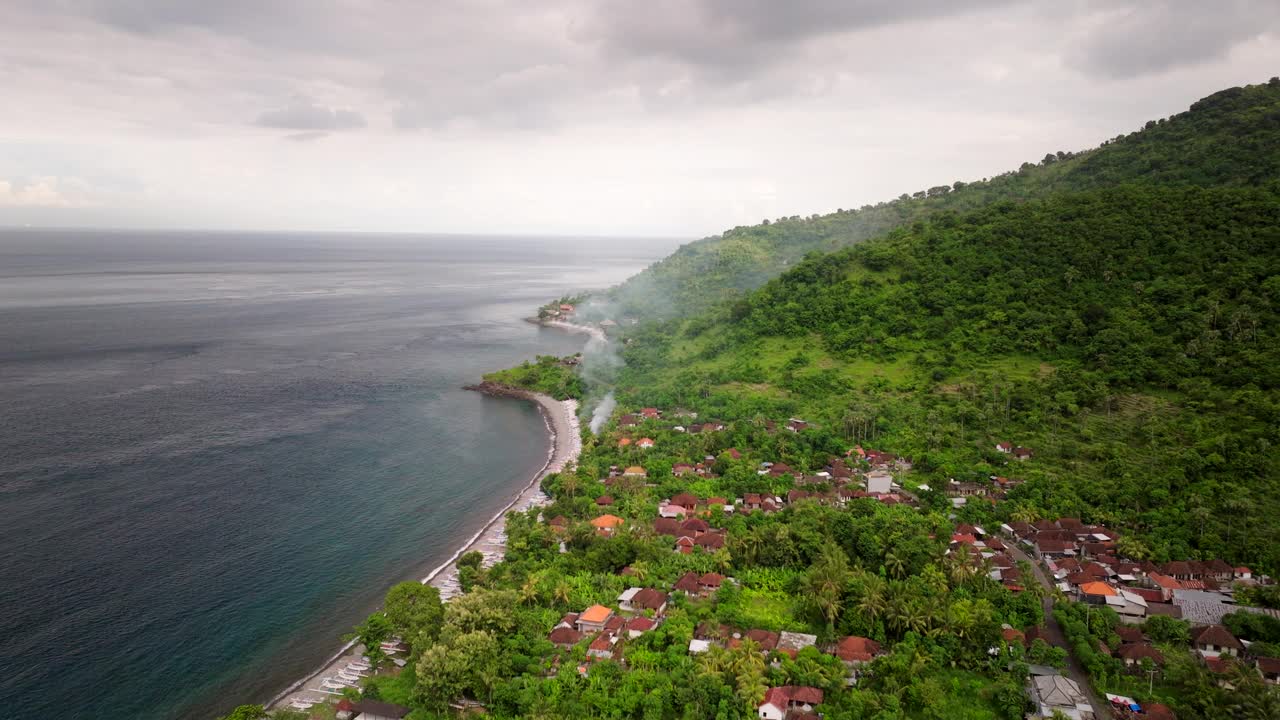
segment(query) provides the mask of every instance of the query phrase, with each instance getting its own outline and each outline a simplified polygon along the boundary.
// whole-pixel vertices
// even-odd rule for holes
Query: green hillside
[[[1147,123],[1144,129],[1111,139],[1095,149],[1079,153],[1055,152],[1019,169],[979,182],[958,182],[935,186],[888,202],[806,218],[795,216],[750,227],[741,227],[687,245],[615,289],[611,294],[625,312],[654,318],[693,314],[759,286],[812,251],[830,251],[854,244],[944,211],[964,212],[997,202],[1043,198],[1057,192],[1090,190],[1127,182],[1195,184],[1199,186],[1250,185],[1280,176],[1280,78],[1266,84],[1225,90],[1194,103],[1188,111]]]
[[[1029,480],[999,511],[1003,520],[1020,511],[1041,517],[1084,516],[1138,531],[1154,558],[1219,557],[1275,568],[1280,554],[1280,460],[1280,339],[1280,185],[1257,187],[1126,186],[1023,203],[1005,202],[965,214],[948,213],[833,254],[812,256],[754,293],[715,314],[654,326],[632,339],[621,389],[631,404],[691,407],[729,419],[802,415],[843,440],[867,442],[917,459],[917,479],[933,483],[1014,473]],[[993,446],[1005,440],[1036,449],[1035,461],[1012,469]]]

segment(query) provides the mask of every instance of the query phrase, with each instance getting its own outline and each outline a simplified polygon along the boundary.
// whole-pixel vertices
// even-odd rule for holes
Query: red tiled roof
[[[1158,649],[1151,645],[1146,643],[1129,643],[1121,646],[1116,653],[1117,656],[1125,660],[1138,661],[1145,658],[1150,659],[1153,663],[1162,665],[1165,662],[1163,656]]]
[[[701,576],[698,580],[698,584],[701,586],[719,588],[725,577],[712,571]]]
[[[690,571],[681,577],[675,584],[673,589],[688,592],[696,592],[700,590],[699,577],[696,572]]]
[[[633,607],[652,610],[657,610],[667,602],[668,597],[666,594],[650,588],[646,588],[641,590],[631,598],[630,603]]]
[[[878,642],[864,637],[854,636],[849,636],[844,638],[835,646],[833,654],[846,662],[869,662],[873,657],[881,652],[881,646]]]
[[[562,645],[572,645],[577,643],[582,637],[581,633],[569,627],[559,626],[552,630],[548,638],[553,644]]]
[[[1221,625],[1211,625],[1192,630],[1192,640],[1194,645],[1211,645],[1242,650],[1243,646],[1228,629]]]

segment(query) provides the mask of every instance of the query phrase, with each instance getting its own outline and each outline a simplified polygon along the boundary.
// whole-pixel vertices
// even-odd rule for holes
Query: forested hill
[[[822,216],[786,218],[749,227],[741,227],[687,245],[612,291],[623,312],[652,318],[691,315],[758,287],[812,251],[829,251],[857,243],[940,212],[974,210],[998,201],[1040,199],[1056,192],[1090,190],[1127,182],[1190,184],[1208,186],[1255,184],[1280,175],[1280,78],[1264,84],[1224,90],[1194,103],[1188,111],[1147,123],[1143,129],[1105,141],[1099,148],[1079,153],[1063,152],[1049,153],[1038,163],[1025,163],[1020,169],[979,182],[940,185],[886,202]]]
[[[725,419],[800,415],[845,442],[861,441],[916,458],[917,480],[938,487],[953,478],[983,482],[989,476],[1017,473],[1026,482],[995,510],[968,509],[974,522],[991,522],[1019,517],[1081,517],[1126,528],[1152,558],[1221,557],[1272,569],[1280,563],[1280,341],[1280,183],[1260,186],[1201,187],[1136,184],[1021,203],[1003,202],[964,214],[947,213],[836,253],[811,257],[727,309],[651,328],[632,338],[621,389],[625,402],[688,407]],[[1005,440],[1035,449],[1035,462],[1011,468],[993,446]]]

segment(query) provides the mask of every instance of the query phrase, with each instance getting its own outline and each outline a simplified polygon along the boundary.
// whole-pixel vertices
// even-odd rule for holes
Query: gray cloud
[[[583,37],[598,41],[612,53],[668,58],[697,65],[724,68],[736,66],[756,67],[786,60],[788,52],[808,39],[881,27],[885,25],[950,16],[1007,4],[1012,0],[797,0],[782,2],[775,0],[653,0],[641,4],[623,0],[606,0],[584,28]]]
[[[322,106],[307,98],[299,96],[292,99],[286,107],[261,113],[254,123],[266,128],[312,131],[303,135],[313,135],[315,131],[335,131],[357,129],[365,127],[367,123],[363,115],[355,111]],[[314,137],[294,139],[315,139]]]
[[[1127,78],[1164,72],[1174,68],[1190,66],[1225,57],[1235,46],[1280,28],[1280,2],[1269,0],[1143,0],[1136,2],[1098,4],[1096,18],[1075,47],[1068,52],[1068,63],[1087,74],[1113,78]]]

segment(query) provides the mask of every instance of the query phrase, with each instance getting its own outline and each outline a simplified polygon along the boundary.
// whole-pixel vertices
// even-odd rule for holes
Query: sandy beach
[[[441,597],[446,601],[460,594],[456,561],[463,554],[474,550],[483,553],[485,566],[490,566],[504,557],[506,537],[504,518],[512,510],[523,511],[546,503],[549,498],[539,489],[542,479],[576,461],[581,451],[580,427],[577,417],[578,404],[576,400],[559,401],[545,395],[489,383],[465,388],[494,396],[528,400],[538,406],[548,430],[551,442],[546,463],[506,506],[490,519],[445,562],[420,580],[440,589]],[[363,655],[364,647],[349,642],[314,672],[279,694],[267,704],[268,708],[287,708],[295,701],[320,702],[336,697],[339,693],[322,687],[322,682]],[[573,326],[578,332],[594,330],[603,338],[603,332],[584,326]]]

